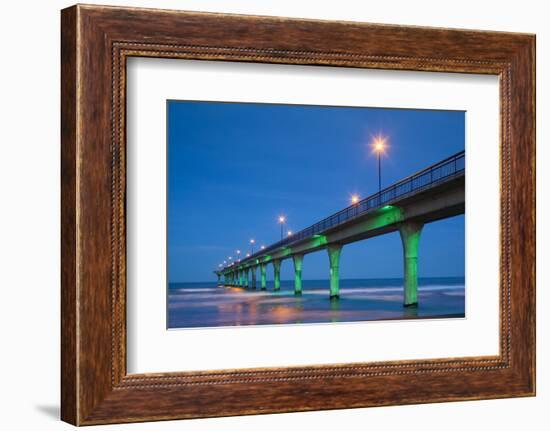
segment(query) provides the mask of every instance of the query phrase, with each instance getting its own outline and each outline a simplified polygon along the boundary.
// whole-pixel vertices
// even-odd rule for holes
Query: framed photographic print
[[[62,420],[78,425],[330,409],[535,395],[535,125],[534,35],[80,5],[62,10]]]
[[[168,325],[169,329],[244,325],[343,322],[408,318],[465,317],[464,255],[465,169],[464,139],[465,112],[455,111],[186,101],[170,100],[167,105],[168,127],[167,162]],[[433,267],[430,277],[418,278],[418,253],[422,236],[423,260]],[[382,189],[382,157],[392,178],[403,177]],[[388,234],[369,249],[353,246],[356,242]],[[367,197],[361,198],[360,189],[373,190]],[[390,130],[391,138],[376,129]],[[307,226],[295,232],[292,225]],[[419,281],[422,300],[418,307]],[[366,273],[380,278],[361,278]],[[431,229],[421,236],[425,224]],[[308,226],[308,220],[319,220]]]

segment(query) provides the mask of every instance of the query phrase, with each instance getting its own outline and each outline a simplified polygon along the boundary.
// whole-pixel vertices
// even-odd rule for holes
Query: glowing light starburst
[[[377,135],[373,137],[372,138],[371,143],[371,147],[373,152],[378,154],[385,153],[386,150],[388,146],[387,142],[388,138],[380,134]]]

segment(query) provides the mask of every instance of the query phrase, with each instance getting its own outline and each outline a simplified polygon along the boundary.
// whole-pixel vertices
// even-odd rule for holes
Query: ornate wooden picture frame
[[[62,11],[61,45],[62,167],[62,383],[61,419],[79,425],[299,411],[526,396],[535,395],[535,39],[534,35],[354,23],[78,5]],[[131,56],[164,58],[334,66],[357,68],[490,74],[500,77],[500,171],[500,355],[492,356],[237,370],[143,374],[126,373],[126,262],[125,258],[126,60]]]

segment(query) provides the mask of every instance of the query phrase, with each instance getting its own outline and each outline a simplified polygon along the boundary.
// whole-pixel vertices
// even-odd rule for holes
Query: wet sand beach
[[[179,328],[221,327],[233,326],[345,322],[383,320],[441,318],[459,318],[465,316],[465,290],[463,278],[449,277],[419,279],[418,307],[403,308],[403,288],[401,279],[367,279],[341,280],[340,298],[336,300],[329,300],[328,280],[304,280],[303,285],[303,292],[300,296],[293,293],[293,281],[288,280],[281,283],[281,290],[277,292],[273,291],[273,286],[268,282],[267,290],[218,286],[214,283],[170,283],[168,294],[168,327],[172,329]]]

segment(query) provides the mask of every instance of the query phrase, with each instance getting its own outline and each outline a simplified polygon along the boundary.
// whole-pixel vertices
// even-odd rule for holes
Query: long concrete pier
[[[298,295],[302,293],[302,275],[303,259],[305,255],[323,249],[327,249],[329,266],[330,284],[329,297],[336,300],[340,295],[339,282],[339,265],[343,249],[346,244],[364,240],[396,231],[400,233],[403,249],[404,287],[403,303],[405,307],[416,306],[418,302],[418,269],[419,259],[418,252],[422,229],[425,224],[464,213],[465,207],[465,159],[463,151],[420,171],[384,189],[380,192],[366,198],[246,258],[215,271],[220,285],[256,288],[256,270],[260,268],[260,288],[266,290],[266,273],[268,264],[273,267],[274,281],[274,291],[280,290],[280,271],[282,262],[287,259],[291,259],[294,267],[294,292]]]

